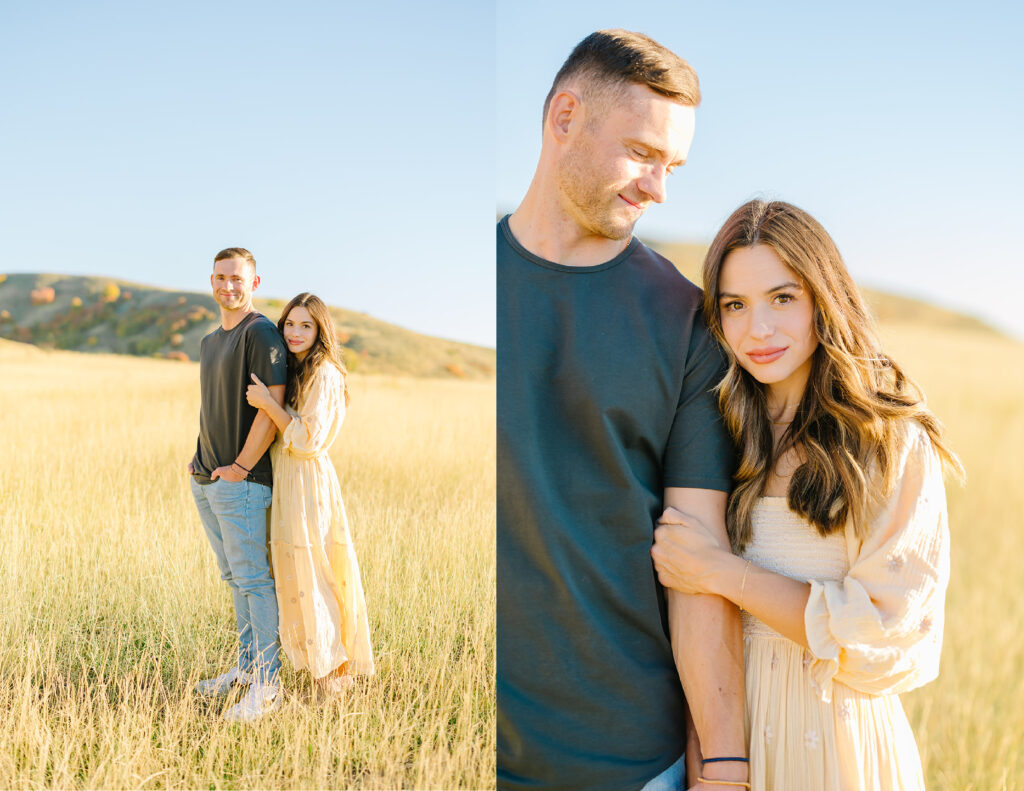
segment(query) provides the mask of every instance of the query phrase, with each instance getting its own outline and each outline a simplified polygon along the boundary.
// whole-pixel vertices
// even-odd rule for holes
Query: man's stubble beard
[[[560,192],[570,205],[573,218],[587,232],[617,241],[630,238],[636,221],[622,223],[615,220],[613,211],[614,201],[622,200],[608,188],[608,180],[594,169],[595,155],[587,137],[582,137],[575,145],[566,151],[560,163],[557,183]]]

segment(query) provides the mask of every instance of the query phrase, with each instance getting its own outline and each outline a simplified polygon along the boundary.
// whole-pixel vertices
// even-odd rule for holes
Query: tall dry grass
[[[965,464],[969,480],[964,488],[947,484],[952,550],[952,575],[948,593],[941,673],[936,681],[903,697],[922,755],[929,789],[936,791],[1021,791],[1024,787],[1024,589],[1020,570],[1024,557],[1024,345],[989,334],[894,323],[886,327],[883,335],[888,350],[923,387],[932,410],[945,422],[951,443]]]
[[[284,707],[255,725],[226,724],[218,716],[225,704],[201,701],[191,691],[196,680],[221,672],[236,661],[234,621],[228,590],[219,577],[190,495],[184,467],[194,449],[198,417],[198,367],[190,364],[53,352],[4,343],[0,345],[0,717],[0,788],[489,788],[494,786],[494,535],[494,384],[352,377],[352,408],[331,455],[339,474],[365,586],[378,672],[341,700],[314,698],[308,677],[285,666],[282,680],[289,693]]]

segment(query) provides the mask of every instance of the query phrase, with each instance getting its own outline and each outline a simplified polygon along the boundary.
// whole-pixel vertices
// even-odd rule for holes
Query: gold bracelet
[[[742,578],[738,604],[739,609],[743,611],[743,599],[747,574],[751,565],[751,561],[747,560]]]
[[[698,779],[699,782],[715,785],[720,785],[738,787],[742,787],[748,789],[752,788],[750,782],[740,781],[717,780],[705,778],[701,775]]]

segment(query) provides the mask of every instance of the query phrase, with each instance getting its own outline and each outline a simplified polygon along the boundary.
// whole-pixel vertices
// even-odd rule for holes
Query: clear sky
[[[0,0],[0,272],[50,272],[112,276],[165,287],[205,290],[215,251],[228,246],[246,246],[257,258],[263,296],[286,298],[309,289],[337,306],[360,310],[423,333],[494,346],[494,7],[477,2],[226,2],[102,0]]]
[[[823,2],[649,2],[630,4],[600,0],[560,3],[531,0],[497,0],[497,201],[499,210],[513,210],[529,184],[540,148],[541,105],[556,71],[577,41],[596,29],[619,27],[645,32],[687,59],[699,74],[703,96],[689,162],[668,180],[669,201],[648,211],[635,230],[641,237],[708,242],[732,210],[751,197],[781,198],[809,210],[830,231],[858,282],[957,308],[1024,337],[1024,188],[1024,59],[1020,43],[1024,14],[1019,3]]]

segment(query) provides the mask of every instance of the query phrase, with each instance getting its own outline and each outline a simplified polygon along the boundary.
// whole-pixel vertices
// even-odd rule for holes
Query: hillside
[[[878,322],[883,325],[895,323],[937,328],[955,328],[995,335],[1003,334],[979,319],[915,299],[861,287],[861,292],[868,302]],[[701,278],[700,273],[707,245],[692,243],[668,243],[651,240],[643,240],[651,247],[666,257],[689,279],[699,285]]]
[[[219,310],[211,294],[168,290],[106,278],[45,274],[0,274],[0,337],[47,348],[198,360],[200,339],[219,325]],[[364,374],[403,374],[424,377],[487,379],[495,375],[496,353],[493,349],[426,336],[357,312],[332,306],[331,310],[349,369]],[[256,298],[256,308],[276,321],[286,301]]]

